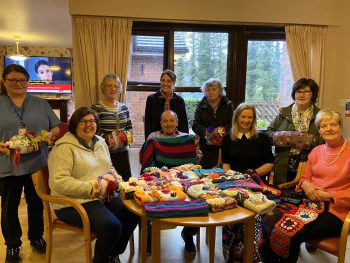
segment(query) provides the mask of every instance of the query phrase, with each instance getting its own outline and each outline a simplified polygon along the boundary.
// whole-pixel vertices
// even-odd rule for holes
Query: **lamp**
[[[27,59],[28,57],[20,53],[19,48],[19,39],[16,39],[16,47],[14,47],[12,54],[8,56],[7,57],[13,60],[18,61],[23,61]]]

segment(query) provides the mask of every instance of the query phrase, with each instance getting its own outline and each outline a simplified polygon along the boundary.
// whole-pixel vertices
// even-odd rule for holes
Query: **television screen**
[[[71,59],[67,57],[47,57],[39,56],[34,57],[34,56],[22,61],[13,60],[5,56],[5,66],[12,64],[17,64],[21,65],[25,67],[30,76],[28,87],[28,92],[43,93],[72,93],[71,63]]]

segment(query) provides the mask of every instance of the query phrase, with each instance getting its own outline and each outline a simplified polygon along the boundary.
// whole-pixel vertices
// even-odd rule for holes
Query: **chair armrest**
[[[42,200],[54,203],[71,206],[78,212],[83,222],[84,229],[85,228],[90,229],[90,224],[88,216],[85,209],[84,208],[81,204],[81,203],[74,199],[69,197],[54,196],[43,193],[41,197],[43,199]]]
[[[278,188],[282,189],[285,188],[289,188],[298,184],[299,181],[304,172],[305,167],[306,163],[307,162],[300,162],[298,166],[298,168],[296,176],[293,180],[293,181],[288,182],[278,185]]]
[[[350,211],[349,211],[344,221],[340,237],[339,244],[339,249],[338,258],[339,256],[338,262],[345,262],[345,255],[346,251],[347,239],[349,234],[350,226]],[[342,259],[344,261],[339,261]]]

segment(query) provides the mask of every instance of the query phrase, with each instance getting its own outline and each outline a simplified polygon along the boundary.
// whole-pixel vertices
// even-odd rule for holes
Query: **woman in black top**
[[[178,95],[174,92],[176,79],[176,76],[174,72],[170,70],[165,70],[162,74],[160,80],[161,88],[156,93],[152,94],[147,97],[145,113],[144,128],[145,135],[145,139],[147,139],[150,133],[161,130],[160,122],[161,116],[164,110],[172,110],[177,114],[178,118],[178,130],[185,133],[189,133],[188,121],[187,116],[184,99]]]
[[[268,136],[265,134],[257,132],[256,127],[256,111],[254,105],[246,103],[241,103],[237,108],[234,114],[232,122],[232,132],[224,137],[222,145],[222,151],[223,169],[226,170],[230,169],[244,173],[249,169],[250,174],[254,169],[259,176],[268,174],[272,170],[273,166],[274,158]]]
[[[268,136],[262,133],[258,133],[256,129],[256,111],[254,105],[246,103],[242,103],[237,107],[232,120],[232,131],[224,137],[222,144],[222,151],[223,169],[228,170],[230,169],[244,173],[256,173],[260,176],[266,175],[272,170],[273,166],[274,158]],[[241,240],[243,229],[242,224],[237,224],[230,226],[224,226],[222,234],[223,249],[225,262],[240,261],[242,256],[240,252],[240,245],[243,240]]]

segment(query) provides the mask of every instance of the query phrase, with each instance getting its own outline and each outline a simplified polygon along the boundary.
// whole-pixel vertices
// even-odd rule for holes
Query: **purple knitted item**
[[[203,200],[198,199],[190,201],[172,201],[158,202],[146,203],[144,209],[145,209],[145,213],[147,217],[156,218],[179,217],[192,216],[204,215],[208,215],[209,211],[209,205]]]

